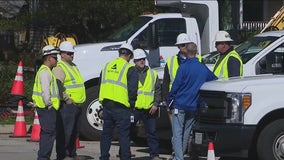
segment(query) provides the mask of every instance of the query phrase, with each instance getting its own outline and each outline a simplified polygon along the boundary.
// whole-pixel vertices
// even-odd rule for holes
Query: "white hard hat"
[[[215,37],[215,42],[222,42],[233,41],[231,38],[229,33],[225,31],[221,31],[217,32],[217,33]]]
[[[61,43],[59,47],[60,51],[70,52],[74,53],[75,52],[74,47],[72,43],[68,41],[65,41]]]
[[[186,34],[186,33],[182,33],[178,35],[177,38],[176,45],[188,43],[192,42],[190,39],[189,35]]]
[[[127,49],[128,50],[132,53],[133,53],[133,49],[132,45],[131,45],[127,43],[124,43],[120,46],[119,50],[123,49]]]
[[[134,60],[141,59],[142,58],[146,58],[146,56],[144,50],[140,49],[135,49],[133,53],[134,55]]]
[[[43,47],[42,52],[43,52],[43,56],[54,54],[58,54],[60,52],[56,49],[55,48],[55,47],[51,45],[46,45],[48,46]]]

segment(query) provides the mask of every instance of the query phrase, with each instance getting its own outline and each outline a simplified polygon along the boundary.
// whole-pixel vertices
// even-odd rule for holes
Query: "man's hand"
[[[73,104],[73,102],[71,98],[69,98],[66,102],[66,104]]]
[[[151,115],[153,115],[156,111],[158,108],[157,106],[153,105],[150,110],[149,113]]]

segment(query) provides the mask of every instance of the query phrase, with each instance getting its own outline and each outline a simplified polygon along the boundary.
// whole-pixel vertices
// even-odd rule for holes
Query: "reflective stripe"
[[[174,76],[173,69],[174,62],[175,56],[173,56],[172,58],[171,56],[170,63],[170,70],[169,71],[171,82],[173,82],[175,78]]]
[[[72,85],[76,85],[76,83],[75,78],[66,65],[67,64],[63,64],[66,62],[60,61],[59,64],[62,64],[60,66],[64,67],[71,79],[72,83],[71,85],[74,86]],[[74,71],[77,75],[81,75],[77,72],[80,72],[74,67],[72,67]],[[83,87],[83,85],[79,86],[78,87]],[[72,87],[72,88],[76,88],[77,87]]]
[[[104,73],[103,78],[101,82],[102,84],[105,83],[110,83],[118,85],[125,88],[126,90],[127,88],[127,84],[123,84],[125,83],[121,82],[122,78],[123,75],[125,70],[128,65],[128,63],[125,63],[122,68],[122,69],[120,73],[117,81],[113,80],[106,80],[106,73],[105,75],[107,67],[105,67],[104,70],[103,75]],[[107,63],[106,66],[108,66],[109,63]]]
[[[152,91],[153,92],[139,91],[138,90],[137,94],[142,94],[148,96],[154,96],[154,92]],[[149,69],[151,77],[151,81],[154,82],[155,81],[154,78],[154,73],[151,69],[150,71]],[[155,83],[152,83],[152,89],[154,89]]]
[[[69,85],[64,87],[67,89],[80,88],[85,86],[82,84],[74,84],[71,86],[70,87]]]

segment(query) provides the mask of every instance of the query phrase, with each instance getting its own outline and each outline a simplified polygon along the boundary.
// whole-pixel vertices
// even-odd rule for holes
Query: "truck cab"
[[[221,79],[216,81],[207,82],[201,87],[200,96],[203,102],[200,108],[198,117],[193,129],[193,138],[191,143],[192,147],[192,153],[199,155],[206,155],[208,142],[210,141],[214,143],[216,156],[227,157],[245,157],[250,159],[267,160],[278,160],[283,159],[283,147],[284,143],[283,139],[284,135],[284,128],[283,124],[284,120],[284,102],[283,97],[284,75],[274,75],[269,74],[265,75],[231,78],[228,80]]]

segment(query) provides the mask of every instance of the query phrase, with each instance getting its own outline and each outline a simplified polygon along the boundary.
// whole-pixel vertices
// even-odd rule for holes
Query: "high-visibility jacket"
[[[167,59],[167,64],[170,77],[170,84],[169,89],[171,89],[173,82],[176,76],[177,70],[179,66],[178,60],[178,56],[176,55],[174,56],[173,56]],[[202,63],[202,57],[199,53],[197,56],[197,57],[200,63],[201,61]]]
[[[135,103],[135,108],[142,109],[147,109],[151,108],[152,105],[154,101],[154,98],[155,86],[157,78],[157,72],[153,70],[149,69],[147,71],[145,80],[143,86],[142,84],[139,80],[138,88],[137,99]]]
[[[240,76],[244,75],[243,74],[243,64],[241,59],[237,52],[234,50],[233,50],[227,54],[218,65],[219,66],[216,66],[218,61],[218,59],[216,62],[214,66],[214,68],[213,73],[219,78],[227,78],[229,77],[228,72],[228,60],[231,56],[234,57],[239,60],[240,64]]]
[[[133,66],[124,59],[120,57],[106,64],[102,71],[101,78],[100,90],[99,95],[99,100],[102,104],[103,99],[108,99],[122,104],[126,106],[126,107],[130,107],[127,85],[127,73],[129,68]]]
[[[167,59],[167,65],[170,77],[170,80],[169,89],[171,89],[173,82],[176,76],[177,70],[179,66],[178,60],[178,56],[173,56]]]
[[[64,72],[66,76],[64,81],[63,84],[66,89],[66,92],[72,100],[73,102],[78,103],[84,103],[86,99],[86,93],[84,83],[84,81],[76,65],[73,65],[71,66],[67,64],[63,61],[59,61],[57,64],[57,66],[61,67]]]
[[[41,72],[45,71],[45,70],[49,72],[51,76],[50,89],[50,93],[52,105],[57,111],[59,108],[60,99],[59,96],[59,92],[55,76],[54,76],[49,67],[45,66],[46,65],[41,65],[41,66],[38,71],[36,75],[34,84],[32,98],[35,103],[37,107],[41,108],[45,108],[46,107],[42,96],[42,88],[40,80],[40,76],[39,76]]]

